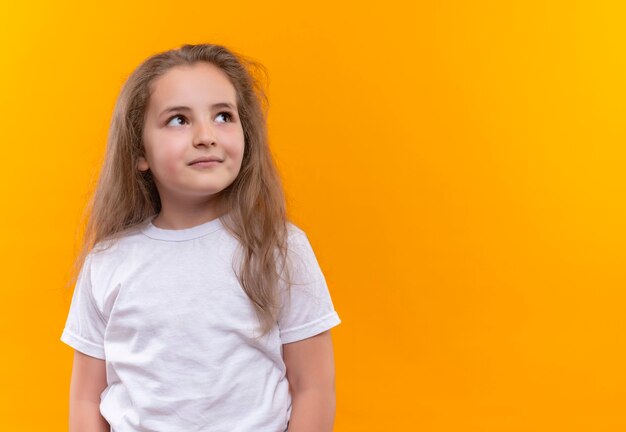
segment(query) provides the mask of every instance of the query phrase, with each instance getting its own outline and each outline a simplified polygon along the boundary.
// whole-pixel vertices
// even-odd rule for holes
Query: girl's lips
[[[222,162],[224,160],[219,158],[215,155],[207,155],[209,156],[205,156],[199,157],[195,159],[188,163],[190,165],[201,162],[205,162],[212,161]]]
[[[211,161],[202,161],[194,163],[193,163],[189,166],[200,167],[211,167],[215,165],[220,164],[221,162],[217,160],[213,160]]]

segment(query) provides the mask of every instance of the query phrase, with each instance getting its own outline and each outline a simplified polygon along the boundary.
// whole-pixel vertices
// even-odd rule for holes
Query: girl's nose
[[[216,145],[216,138],[212,126],[207,122],[197,122],[195,127],[193,144],[194,146],[205,145]]]

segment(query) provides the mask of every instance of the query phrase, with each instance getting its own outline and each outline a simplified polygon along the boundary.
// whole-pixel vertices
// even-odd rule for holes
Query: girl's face
[[[179,202],[202,202],[226,188],[235,180],[240,170],[244,151],[244,135],[236,103],[236,91],[223,71],[210,63],[198,63],[192,66],[176,66],[155,80],[145,116],[143,139],[146,158],[140,157],[137,167],[142,171],[150,169],[162,201]],[[219,162],[192,164],[195,159],[215,157]]]

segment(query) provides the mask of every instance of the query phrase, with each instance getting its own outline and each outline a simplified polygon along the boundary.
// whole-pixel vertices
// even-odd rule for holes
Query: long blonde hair
[[[277,321],[280,308],[279,280],[286,280],[288,290],[291,284],[287,262],[287,243],[288,233],[285,195],[280,178],[269,148],[266,120],[268,103],[258,72],[268,75],[264,65],[222,46],[213,44],[186,45],[153,55],[141,63],[130,75],[123,86],[115,105],[110,126],[105,155],[94,192],[87,203],[81,221],[88,217],[80,251],[74,265],[67,287],[74,286],[87,256],[100,241],[107,240],[105,247],[110,247],[117,239],[160,212],[160,199],[150,170],[140,172],[137,168],[138,157],[144,156],[142,137],[145,114],[151,92],[151,82],[174,67],[206,62],[215,65],[225,73],[236,90],[238,111],[244,134],[244,153],[240,171],[236,179],[220,193],[228,217],[222,219],[224,226],[239,241],[241,256],[239,269],[233,267],[241,285],[254,306],[260,324],[261,336],[269,332]]]

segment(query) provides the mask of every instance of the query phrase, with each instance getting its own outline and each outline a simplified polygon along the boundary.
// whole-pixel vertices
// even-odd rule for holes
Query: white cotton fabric
[[[289,223],[289,252],[294,271],[290,305],[286,303],[272,332],[257,341],[258,323],[252,304],[235,276],[233,262],[239,243],[226,229],[219,218],[187,229],[171,230],[154,227],[151,219],[122,238],[107,251],[97,245],[87,257],[76,284],[66,322],[60,340],[83,353],[106,361],[107,386],[100,396],[100,412],[109,423],[113,432],[195,432],[285,432],[291,413],[291,399],[281,345],[308,338],[338,325],[341,321],[333,305],[326,282],[306,234],[294,224]],[[281,294],[283,301],[287,298],[283,286]]]

